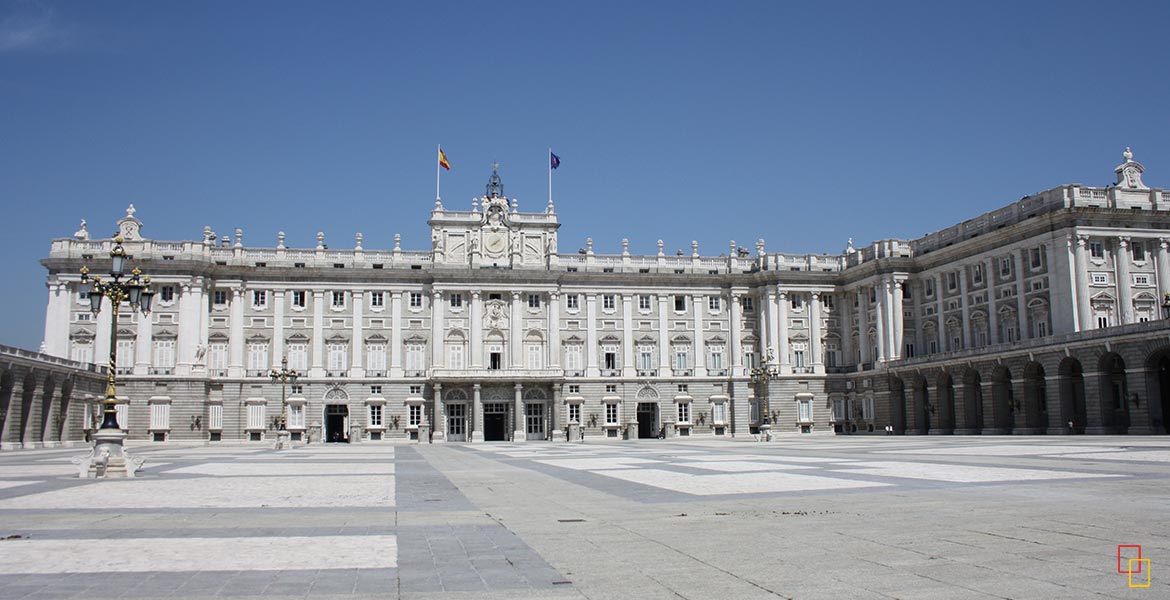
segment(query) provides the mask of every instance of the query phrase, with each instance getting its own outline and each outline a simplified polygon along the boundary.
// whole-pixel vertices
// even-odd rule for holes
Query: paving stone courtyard
[[[279,451],[260,445],[199,446],[139,443],[129,448],[147,461],[139,479],[80,481],[70,460],[80,449],[25,450],[0,453],[0,599],[131,598],[715,598],[938,599],[989,598],[1170,598],[1170,437],[878,437],[798,437],[765,444],[739,441],[390,445],[314,445]],[[1132,579],[1150,588],[1132,588],[1118,565],[1118,544],[1141,544],[1144,570]]]

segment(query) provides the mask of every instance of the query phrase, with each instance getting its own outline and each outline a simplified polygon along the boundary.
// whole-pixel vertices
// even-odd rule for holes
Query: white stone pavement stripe
[[[276,538],[207,538],[87,540],[11,540],[0,543],[0,572],[7,574],[47,574],[115,572],[165,572],[344,569],[376,569],[397,567],[397,539],[391,535],[368,536],[292,537]]]
[[[257,475],[287,476],[292,475],[355,475],[394,474],[394,463],[342,464],[333,463],[327,464],[298,462],[294,463],[248,463],[234,462],[232,463],[209,463],[171,469],[167,473],[184,473],[226,476]]]
[[[1122,477],[1123,475],[1031,469],[986,467],[948,464],[903,462],[865,461],[832,468],[843,472],[879,476],[967,483],[1025,481],[1088,478]]]
[[[590,471],[596,474],[640,484],[699,496],[843,489],[881,487],[892,484],[788,473],[747,473],[704,475],[697,475],[654,469],[618,470]]]
[[[229,508],[386,507],[393,507],[394,475],[349,476],[333,477],[321,475],[308,477],[194,477],[179,479],[148,479],[98,480],[67,489],[36,493],[0,500],[0,508],[53,509],[124,508],[129,509],[164,508]]]

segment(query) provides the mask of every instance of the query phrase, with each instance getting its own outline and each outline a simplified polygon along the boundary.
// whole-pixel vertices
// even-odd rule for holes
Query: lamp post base
[[[769,423],[764,423],[759,426],[760,438],[761,441],[772,441],[771,426]]]
[[[277,450],[287,449],[292,447],[291,440],[291,435],[289,431],[285,430],[281,430],[277,432],[277,438],[273,448]]]
[[[126,454],[123,444],[127,434],[120,430],[112,429],[99,429],[94,435],[94,445],[89,454],[72,458],[73,463],[78,466],[79,478],[132,478],[144,462],[143,458],[133,458]]]

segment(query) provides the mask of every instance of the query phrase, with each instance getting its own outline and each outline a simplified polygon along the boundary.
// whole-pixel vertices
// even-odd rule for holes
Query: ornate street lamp
[[[286,384],[295,384],[299,376],[297,370],[288,370],[288,364],[287,357],[282,357],[281,365],[281,369],[271,369],[270,374],[270,378],[273,383],[281,383],[281,412],[279,428],[281,432],[286,431],[287,425],[286,388]]]
[[[111,324],[106,395],[103,401],[103,419],[95,438],[95,445],[91,460],[90,473],[94,476],[133,476],[134,469],[126,469],[122,443],[125,437],[117,421],[117,407],[116,385],[118,313],[122,302],[127,302],[131,311],[139,311],[145,315],[150,313],[154,292],[149,289],[150,279],[135,267],[127,277],[125,270],[128,258],[121,235],[113,238],[114,245],[110,252],[111,263],[109,279],[105,280],[98,276],[90,276],[88,267],[82,266],[80,292],[88,294],[92,313],[96,315],[101,311],[102,299],[108,297],[110,301]]]
[[[769,348],[764,366],[750,369],[751,382],[756,386],[757,396],[762,399],[762,422],[759,428],[763,439],[768,442],[771,438],[770,431],[771,427],[768,397],[768,382],[779,377],[779,370],[772,364],[774,357],[773,351]]]

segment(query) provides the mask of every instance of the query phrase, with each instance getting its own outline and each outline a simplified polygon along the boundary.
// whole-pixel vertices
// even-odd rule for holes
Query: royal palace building
[[[552,202],[541,212],[521,212],[494,171],[483,194],[462,211],[435,204],[430,216],[431,248],[364,249],[361,234],[345,249],[319,232],[313,248],[286,248],[282,232],[272,247],[246,246],[242,230],[220,236],[205,226],[201,238],[187,241],[150,240],[132,205],[117,225],[131,264],[150,276],[155,298],[150,314],[94,312],[79,288],[81,267],[108,273],[113,239],[91,239],[85,225],[72,237],[54,240],[46,260],[48,293],[43,353],[83,365],[102,362],[116,343],[120,423],[133,439],[265,441],[284,425],[295,440],[328,442],[541,440],[867,433],[957,434],[998,433],[1163,433],[1170,404],[1170,329],[1166,324],[1170,286],[1170,195],[1142,183],[1143,168],[1127,149],[1111,186],[1061,185],[916,240],[885,239],[834,254],[788,254],[769,250],[763,240],[705,255],[694,242],[688,252],[635,255],[594,253],[592,241],[569,253],[558,251],[558,219]],[[62,417],[76,433],[94,428],[93,393]],[[300,376],[284,386],[269,377],[284,362]],[[6,422],[2,440],[12,445],[27,438],[25,429]],[[34,400],[24,412],[55,410]],[[11,415],[21,403],[5,400]]]

